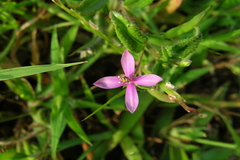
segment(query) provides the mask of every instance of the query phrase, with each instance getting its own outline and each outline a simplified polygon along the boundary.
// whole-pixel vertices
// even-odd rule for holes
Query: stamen
[[[120,80],[119,84],[120,83],[126,83],[126,84],[130,82],[130,79],[128,77],[124,76],[118,76],[118,77]]]

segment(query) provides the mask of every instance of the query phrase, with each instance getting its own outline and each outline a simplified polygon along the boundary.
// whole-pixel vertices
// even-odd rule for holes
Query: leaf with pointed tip
[[[152,0],[125,0],[124,2],[124,6],[125,5],[131,8],[140,8],[145,7],[149,5],[154,1]]]
[[[120,13],[113,11],[111,11],[110,14],[111,21],[112,21],[115,27],[115,31],[119,39],[124,46],[126,48],[130,51],[137,53],[141,52],[143,49],[148,39],[148,37],[144,34],[131,22],[122,15]]]
[[[62,64],[58,64],[40,65],[33,66],[19,67],[7,69],[4,69],[0,70],[0,81],[5,80],[17,78],[28,76],[40,73],[52,71],[59,69],[76,65],[84,63],[87,63],[85,62],[78,62],[74,63]]]
[[[172,38],[178,36],[182,34],[190,31],[200,23],[210,10],[211,8],[211,6],[210,6],[203,11],[197,15],[192,18],[192,19],[185,23],[169,30],[165,33],[165,38]]]

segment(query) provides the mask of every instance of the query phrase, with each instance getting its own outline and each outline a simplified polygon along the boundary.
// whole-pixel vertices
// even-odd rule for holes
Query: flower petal
[[[104,77],[98,80],[94,83],[92,83],[96,86],[100,88],[107,89],[117,88],[122,86],[126,84],[124,83],[120,83],[119,77],[115,76],[107,76],[109,77]]]
[[[126,76],[131,78],[134,74],[135,70],[135,61],[133,57],[128,51],[129,50],[125,50],[122,56],[121,61],[122,68]]]
[[[162,81],[162,78],[156,75],[152,74],[150,74],[146,75],[138,76],[133,79],[133,83],[138,84],[136,85],[147,86],[152,86],[156,84],[161,81]]]
[[[125,99],[125,103],[128,110],[132,113],[134,113],[138,106],[139,101],[138,97],[138,93],[137,92],[136,87],[133,83],[129,83],[127,86],[126,90]]]

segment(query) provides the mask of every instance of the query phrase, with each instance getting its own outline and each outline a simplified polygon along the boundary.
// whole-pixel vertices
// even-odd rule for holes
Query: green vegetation
[[[240,0],[183,0],[55,0],[51,1],[37,0],[0,0],[0,89],[0,159],[7,160],[33,160],[37,159],[46,160],[50,159],[57,160],[80,160],[84,159],[91,160],[142,160],[231,160],[240,158],[240,97]],[[105,90],[92,85],[101,77],[112,76],[118,76],[123,74],[120,59],[125,50],[129,51],[136,61],[135,76],[154,74],[159,76],[164,80],[153,86],[149,87],[136,85],[139,98],[138,108],[134,113],[130,113],[125,106],[125,87]],[[134,82],[123,76],[121,81],[128,82]]]

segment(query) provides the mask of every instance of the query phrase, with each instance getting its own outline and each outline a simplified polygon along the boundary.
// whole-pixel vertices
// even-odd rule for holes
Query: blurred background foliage
[[[0,80],[0,159],[19,159],[24,160],[37,159],[98,160],[102,159],[155,160],[236,160],[240,158],[239,115],[240,95],[240,0],[55,0],[51,1],[37,0],[0,0]],[[93,82],[104,76],[117,75],[122,73],[120,62],[121,55],[125,49],[129,50],[137,62],[138,70],[136,74],[157,74],[163,78],[163,82],[151,88],[139,88],[139,96],[140,102],[137,111],[133,114],[129,113],[124,106],[124,98],[120,89],[105,90],[92,87]]]

